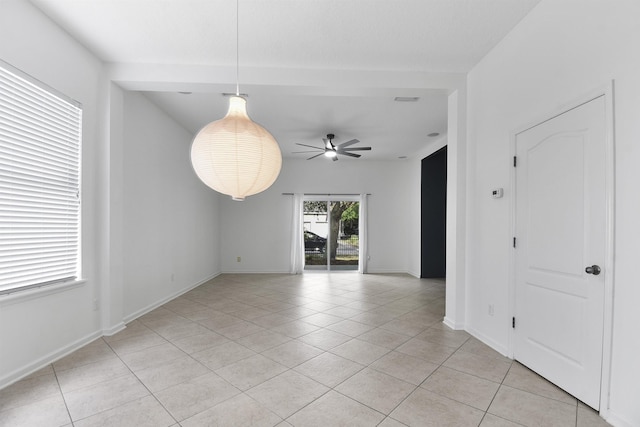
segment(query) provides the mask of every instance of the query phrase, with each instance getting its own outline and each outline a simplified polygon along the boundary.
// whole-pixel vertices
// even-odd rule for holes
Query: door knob
[[[588,274],[599,275],[601,272],[601,268],[597,265],[593,265],[585,268],[585,272]]]

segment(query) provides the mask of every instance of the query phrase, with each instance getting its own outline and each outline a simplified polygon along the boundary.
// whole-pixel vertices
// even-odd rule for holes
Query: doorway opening
[[[360,203],[357,198],[350,199],[342,198],[334,200],[325,198],[305,197],[303,204],[303,224],[305,263],[304,270],[347,271],[357,271],[359,267],[359,258],[360,236],[359,229]]]
[[[446,278],[446,244],[447,178],[447,147],[445,146],[422,160],[421,181],[421,278]]]

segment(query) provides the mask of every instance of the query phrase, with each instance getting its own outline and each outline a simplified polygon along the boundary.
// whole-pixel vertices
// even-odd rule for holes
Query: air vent
[[[394,101],[399,102],[417,102],[419,99],[419,97],[396,97],[395,96]]]
[[[436,137],[440,135],[440,133],[436,132],[434,132],[427,135],[429,137]]]

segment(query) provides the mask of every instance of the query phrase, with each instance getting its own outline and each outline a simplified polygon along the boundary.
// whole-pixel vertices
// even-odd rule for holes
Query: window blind
[[[80,152],[82,111],[79,104],[64,98],[51,89],[5,64],[0,62],[0,294],[28,288],[77,279],[79,274],[80,212]]]

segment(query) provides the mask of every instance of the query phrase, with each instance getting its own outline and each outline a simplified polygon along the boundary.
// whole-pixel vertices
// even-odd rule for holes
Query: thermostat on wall
[[[492,189],[492,197],[495,198],[502,198],[503,196],[503,188]]]

